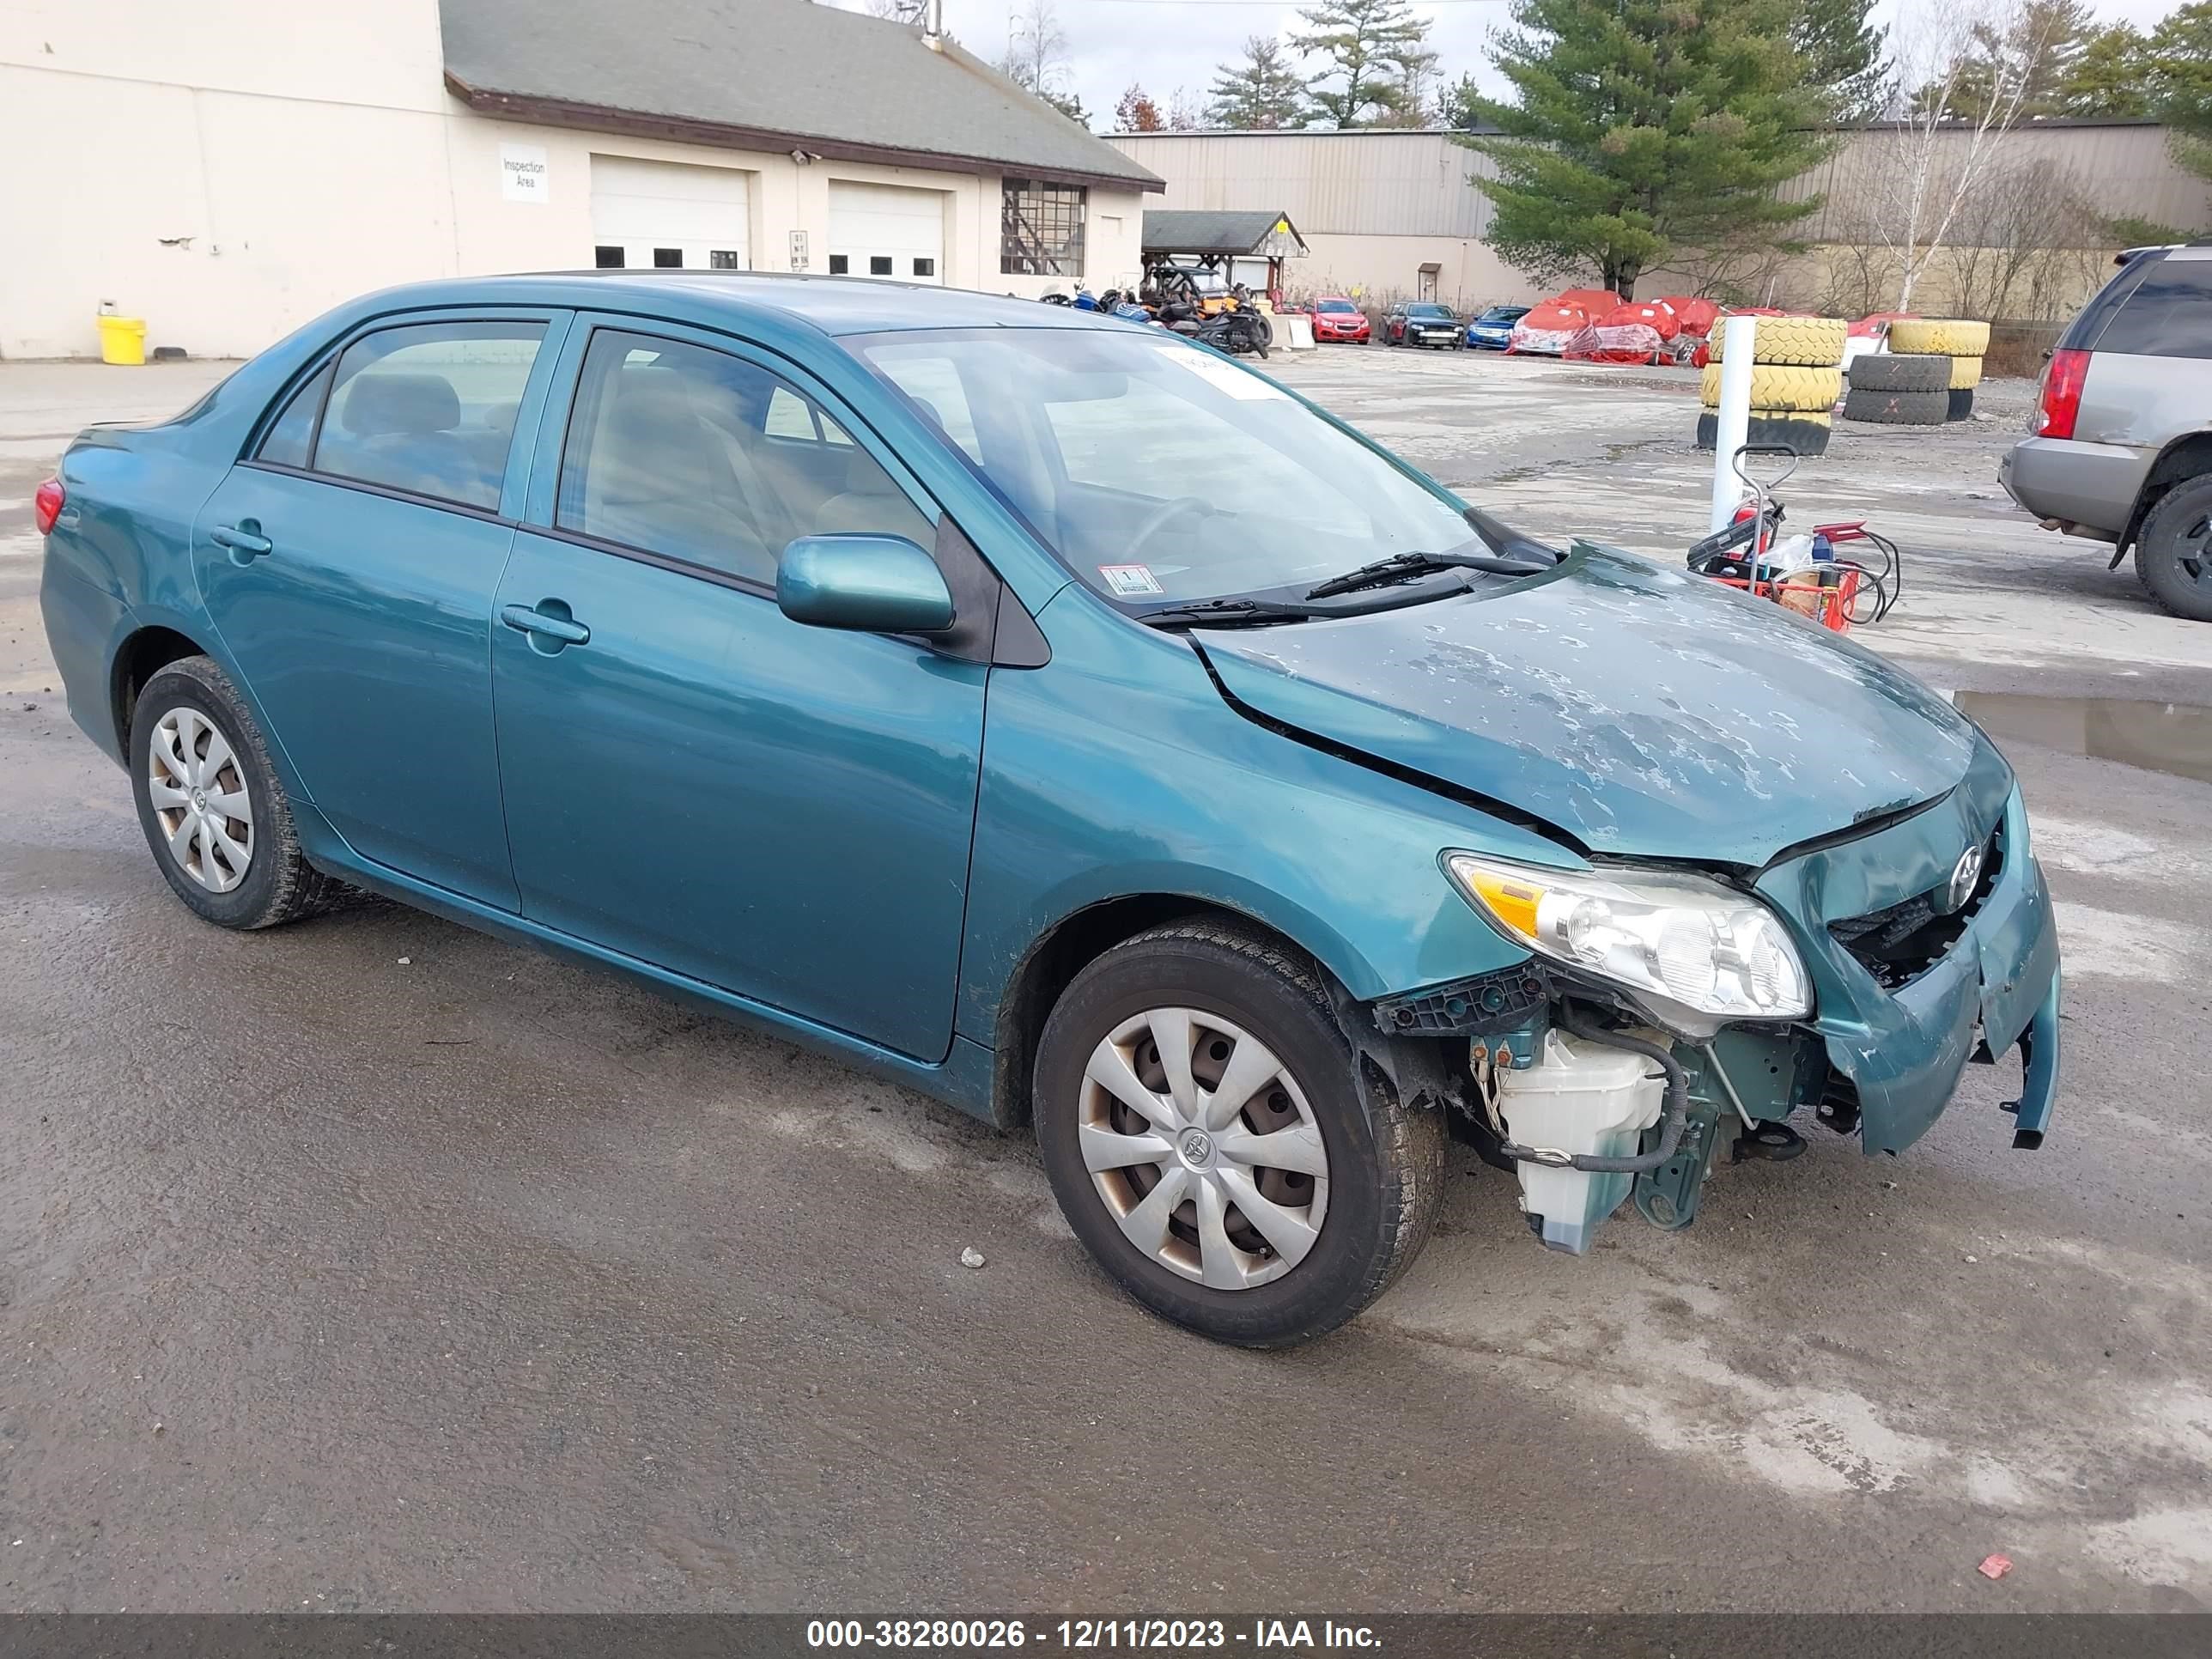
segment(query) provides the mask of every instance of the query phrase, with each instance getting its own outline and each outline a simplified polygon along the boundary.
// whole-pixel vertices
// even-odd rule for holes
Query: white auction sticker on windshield
[[[1100,574],[1112,593],[1122,597],[1161,596],[1164,590],[1146,565],[1141,564],[1098,566]]]
[[[1187,345],[1170,345],[1160,349],[1163,356],[1202,378],[1232,398],[1247,401],[1285,398],[1287,395],[1275,383],[1255,373],[1248,372],[1220,358]]]

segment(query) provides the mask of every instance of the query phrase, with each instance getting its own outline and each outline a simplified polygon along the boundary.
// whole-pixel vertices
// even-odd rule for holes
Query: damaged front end
[[[1832,1131],[1857,1134],[1866,1152],[1899,1152],[1922,1135],[1950,1100],[1966,1065],[2022,1049],[2021,1098],[2008,1103],[2016,1147],[2039,1146],[2053,1109],[2057,1072],[2058,949],[2047,890],[2029,848],[2027,818],[2008,769],[1984,741],[1960,783],[1934,801],[1780,854],[1763,869],[1726,884],[1626,864],[1558,875],[1578,909],[1553,939],[1540,932],[1558,908],[1542,872],[1524,886],[1469,893],[1500,930],[1540,946],[1516,967],[1368,1005],[1362,1065],[1383,1073],[1402,1097],[1438,1099],[1487,1161],[1516,1171],[1528,1224],[1548,1247],[1579,1255],[1624,1201],[1663,1231],[1694,1221],[1706,1179],[1719,1162],[1794,1158],[1805,1146],[1788,1120],[1807,1108]],[[1699,943],[1662,902],[1670,895],[1702,902],[1717,917]],[[1659,896],[1645,917],[1584,897],[1589,891]],[[1776,962],[1768,923],[1787,931],[1790,962]]]

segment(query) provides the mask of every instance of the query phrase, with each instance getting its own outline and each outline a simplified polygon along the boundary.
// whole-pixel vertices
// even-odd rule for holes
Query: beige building
[[[1285,276],[1291,294],[1349,294],[1381,305],[1398,298],[1437,298],[1462,310],[1490,302],[1535,301],[1549,292],[1502,263],[1484,242],[1492,209],[1472,181],[1494,173],[1494,164],[1443,130],[1113,134],[1109,142],[1164,180],[1162,210],[1262,210],[1286,216],[1311,249]],[[2020,319],[2069,316],[2110,272],[2113,221],[2126,217],[2191,231],[2212,227],[2212,189],[2172,161],[2163,127],[2145,121],[2034,122],[1999,139],[1915,296],[1916,307]],[[1899,276],[1881,231],[1897,219],[1897,193],[1911,165],[1912,132],[1880,125],[1848,134],[1828,160],[1782,191],[1790,199],[1824,198],[1798,234],[1814,246],[1797,258],[1707,257],[1646,274],[1638,294],[1740,291],[1759,300],[1860,314],[1892,305]],[[1963,126],[1936,133],[1927,160],[1929,174],[1942,181],[1964,163],[1975,134]]]
[[[1134,277],[1148,172],[951,44],[899,24],[794,0],[9,0],[0,6],[0,189],[20,240],[0,265],[0,357],[70,356],[95,352],[101,305],[149,320],[149,342],[205,356],[250,355],[346,297],[388,284],[455,274],[641,264],[839,273],[1033,295],[1081,279],[1097,288]]]
[[[1265,210],[1283,215],[1296,226],[1310,252],[1288,264],[1284,282],[1291,295],[1345,294],[1382,303],[1399,298],[1439,299],[1459,308],[1543,297],[1524,276],[1504,264],[1481,240],[1490,223],[1491,204],[1469,180],[1495,170],[1487,158],[1453,142],[1445,131],[1367,129],[1338,131],[1113,134],[1108,141],[1164,181],[1164,194],[1152,200],[1162,210]]]

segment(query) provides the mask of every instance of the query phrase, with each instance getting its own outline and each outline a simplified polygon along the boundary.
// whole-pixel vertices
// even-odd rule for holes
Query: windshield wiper
[[[1325,580],[1306,592],[1309,600],[1328,598],[1438,571],[1465,568],[1500,575],[1528,575],[1550,568],[1549,565],[1483,555],[1413,551],[1391,556]]]
[[[1407,552],[1380,559],[1327,580],[1307,592],[1307,599],[1323,599],[1446,569],[1464,568],[1499,575],[1536,575],[1557,565],[1565,555],[1509,527],[1480,509],[1469,507],[1465,514],[1466,520],[1492,552],[1488,554]]]
[[[1139,615],[1135,619],[1149,626],[1168,626],[1183,623],[1198,623],[1212,626],[1237,626],[1306,620],[1324,613],[1306,606],[1249,599],[1218,599],[1164,607]]]

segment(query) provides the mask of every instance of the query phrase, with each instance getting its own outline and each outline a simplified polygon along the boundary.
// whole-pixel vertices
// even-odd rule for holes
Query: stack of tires
[[[1757,319],[1747,443],[1787,445],[1802,457],[1824,454],[1830,439],[1833,408],[1844,392],[1841,368],[1847,325],[1841,319],[1761,316]],[[1717,319],[1709,336],[1709,360],[1701,378],[1701,410],[1696,429],[1697,447],[1711,450],[1716,445],[1725,325]]]
[[[1860,356],[1850,367],[1850,390],[1844,407],[1844,418],[1887,424],[1935,425],[1970,416],[1976,387],[1979,385],[1990,331],[1988,323],[1958,319],[1899,319],[1889,324],[1888,351]]]

